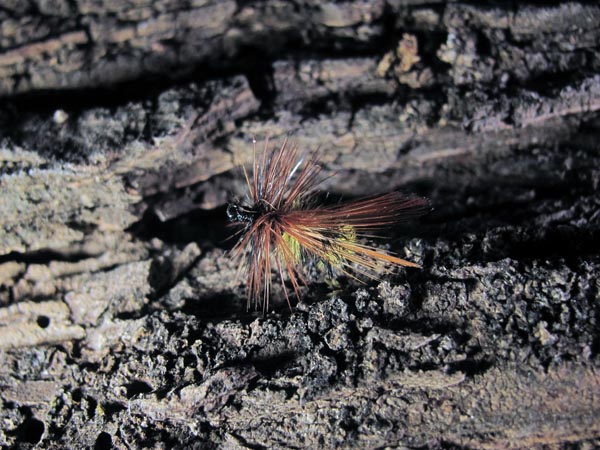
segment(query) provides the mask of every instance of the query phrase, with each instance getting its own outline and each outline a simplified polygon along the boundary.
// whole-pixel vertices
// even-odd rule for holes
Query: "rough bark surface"
[[[0,446],[56,448],[594,448],[600,446],[600,299],[600,7],[594,2],[497,2],[393,1],[297,2],[32,0],[4,2],[0,11]],[[361,284],[340,275],[334,282],[319,278],[306,289],[303,301],[290,313],[283,299],[273,297],[274,310],[265,316],[245,309],[245,295],[228,252],[224,204],[245,191],[239,166],[252,160],[252,140],[268,137],[278,143],[287,135],[303,149],[321,148],[327,179],[322,188],[336,197],[351,198],[397,188],[429,197],[436,210],[416,224],[392,231],[387,246],[424,266],[422,270],[399,269],[382,281]]]

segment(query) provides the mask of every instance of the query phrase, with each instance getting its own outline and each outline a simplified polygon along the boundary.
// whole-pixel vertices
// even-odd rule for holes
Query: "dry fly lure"
[[[232,251],[233,257],[241,260],[240,270],[247,271],[247,287],[248,309],[253,302],[258,309],[261,304],[265,312],[268,308],[273,268],[279,274],[287,302],[291,305],[284,274],[286,274],[297,299],[300,299],[300,284],[307,285],[303,266],[306,261],[316,261],[353,277],[352,272],[377,280],[381,274],[389,271],[392,265],[420,267],[418,264],[402,259],[387,251],[376,248],[362,242],[362,238],[371,238],[373,233],[389,227],[401,221],[417,217],[429,211],[429,205],[427,199],[407,196],[397,192],[392,192],[332,206],[315,205],[316,188],[322,181],[318,151],[305,158],[298,157],[298,147],[288,145],[287,140],[277,149],[268,152],[268,139],[262,155],[257,157],[255,144],[252,180],[243,167],[244,174],[248,187],[248,198],[245,203],[235,202],[228,205],[227,212],[228,220],[242,228],[235,234],[240,236]]]

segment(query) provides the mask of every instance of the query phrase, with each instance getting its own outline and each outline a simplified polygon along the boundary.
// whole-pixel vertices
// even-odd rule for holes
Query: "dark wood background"
[[[307,1],[31,0],[1,2],[0,18],[0,446],[19,448],[518,448],[594,448],[600,445],[599,304],[600,170],[600,6],[593,1],[471,2],[402,0],[326,2]],[[386,247],[424,265],[422,271],[399,269],[381,281],[360,284],[340,275],[334,281],[315,280],[292,313],[276,293],[267,316],[245,309],[245,294],[228,253],[225,204],[245,191],[239,165],[251,161],[253,137],[261,146],[268,135],[275,146],[287,136],[305,150],[321,148],[327,180],[322,187],[335,200],[400,189],[429,197],[435,210],[417,223],[393,230]]]

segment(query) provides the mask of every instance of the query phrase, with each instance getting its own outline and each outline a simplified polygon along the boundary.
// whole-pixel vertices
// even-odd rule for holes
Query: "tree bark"
[[[180,448],[561,448],[597,446],[600,438],[599,306],[600,178],[600,7],[592,2],[497,3],[429,1],[266,2],[43,0],[7,3],[0,8],[0,266],[0,445],[9,447]],[[273,147],[288,138],[306,151],[320,149],[324,174],[323,191],[337,201],[397,189],[429,197],[434,210],[420,221],[391,231],[385,244],[392,251],[423,265],[421,270],[399,269],[377,281],[358,282],[344,275],[315,277],[292,312],[275,288],[270,314],[246,311],[245,289],[230,258],[225,204],[246,194],[241,166],[252,163],[254,138],[260,150],[268,136]]]

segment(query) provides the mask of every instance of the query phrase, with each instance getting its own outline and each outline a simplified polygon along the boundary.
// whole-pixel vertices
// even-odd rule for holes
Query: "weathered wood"
[[[431,1],[313,2],[44,1],[7,3],[0,8],[0,245],[0,446],[59,448],[216,447],[223,448],[537,448],[596,447],[600,441],[599,309],[600,177],[600,7],[592,2],[491,3]],[[389,248],[424,265],[421,271],[403,269],[381,281],[361,284],[342,276],[331,282],[318,273],[292,313],[274,289],[274,311],[265,316],[245,310],[244,289],[236,279],[238,268],[227,256],[224,204],[244,194],[244,179],[237,167],[253,160],[252,138],[261,146],[268,135],[275,146],[288,136],[304,150],[322,149],[325,190],[335,197],[353,197],[399,188],[430,197],[435,210],[418,225],[390,231]]]

